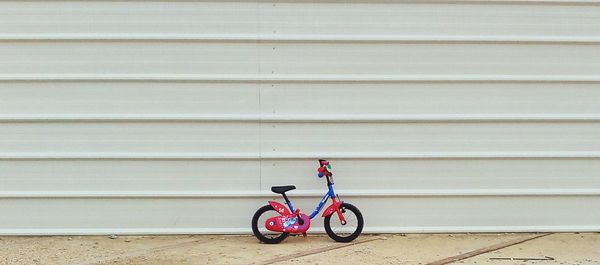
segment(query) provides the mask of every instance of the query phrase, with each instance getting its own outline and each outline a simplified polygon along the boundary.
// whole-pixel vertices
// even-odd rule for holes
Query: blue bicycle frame
[[[328,187],[328,191],[323,197],[317,206],[315,210],[311,213],[309,217],[312,219],[320,212],[325,204],[328,200],[330,198],[334,199],[336,196],[333,186],[333,184],[329,184]],[[286,203],[290,211],[293,213],[295,210],[291,202],[292,201],[287,201]]]

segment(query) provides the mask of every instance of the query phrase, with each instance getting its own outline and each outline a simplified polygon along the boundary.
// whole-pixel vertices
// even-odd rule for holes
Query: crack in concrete
[[[465,253],[449,257],[436,261],[425,264],[427,265],[443,265],[453,263],[462,260],[474,257],[482,254],[512,246],[543,237],[553,234],[554,233],[543,233],[545,234],[540,234],[512,240],[493,245],[486,247],[478,249]]]

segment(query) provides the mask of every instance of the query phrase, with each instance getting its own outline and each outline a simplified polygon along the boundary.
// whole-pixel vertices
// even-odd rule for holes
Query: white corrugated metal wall
[[[509,231],[577,231],[600,230],[600,5],[599,1],[350,1],[311,1],[0,1],[0,234],[181,233],[248,232],[251,214],[270,197],[269,186],[279,184],[297,184],[298,190],[291,192],[301,209],[312,210],[325,186],[315,175],[316,157],[328,158],[333,162],[339,194],[364,210],[367,232]]]

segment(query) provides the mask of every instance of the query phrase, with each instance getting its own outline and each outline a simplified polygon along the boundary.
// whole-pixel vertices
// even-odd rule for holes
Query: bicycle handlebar
[[[319,161],[320,167],[317,169],[319,178],[321,178],[324,176],[330,177],[333,175],[329,170],[331,169],[331,165],[330,164],[327,160],[321,159],[319,159]]]

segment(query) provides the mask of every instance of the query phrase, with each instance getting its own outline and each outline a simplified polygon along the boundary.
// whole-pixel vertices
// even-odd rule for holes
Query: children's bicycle
[[[306,232],[310,227],[311,221],[321,210],[330,197],[333,203],[323,212],[324,222],[324,227],[329,237],[338,242],[351,242],[361,234],[364,224],[363,216],[357,207],[351,204],[341,201],[334,190],[333,174],[330,172],[331,166],[329,162],[325,160],[319,160],[318,177],[326,177],[328,190],[310,216],[300,212],[300,209],[295,209],[285,193],[286,192],[297,188],[292,185],[271,187],[272,192],[282,195],[288,207],[287,208],[282,204],[275,201],[268,201],[269,204],[262,207],[257,210],[252,219],[252,229],[254,234],[262,243],[273,244],[279,243],[285,239],[291,234],[301,234],[306,238]]]

